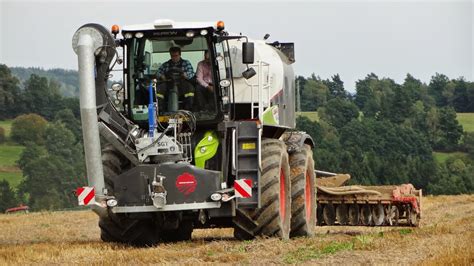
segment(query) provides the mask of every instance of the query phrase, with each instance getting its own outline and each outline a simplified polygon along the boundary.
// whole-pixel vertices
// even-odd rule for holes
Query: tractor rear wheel
[[[315,211],[316,213],[315,190],[315,181],[314,164],[311,146],[305,144],[301,150],[290,155],[291,183],[291,193],[292,197],[291,202],[291,230],[290,235],[291,237],[300,236],[313,236],[315,228],[316,218]]]
[[[100,217],[99,222],[99,226],[101,230],[101,239],[105,242],[115,242],[133,245],[136,246],[151,246],[158,243],[158,233],[157,228],[153,219],[137,219],[131,218],[126,214],[118,214],[114,213],[109,209],[107,217]],[[110,145],[106,145],[102,151],[102,160],[104,172],[104,179],[108,195],[113,195],[114,191],[114,179],[126,169],[130,167],[130,163],[117,151]]]
[[[290,227],[291,205],[291,195],[290,170],[288,156],[284,143],[275,139],[263,139],[261,145],[262,171],[260,179],[261,189],[261,208],[255,209],[250,209],[240,208],[236,209],[236,215],[233,220],[234,226],[234,237],[240,240],[247,240],[252,239],[257,236],[277,236],[283,239],[289,239]]]

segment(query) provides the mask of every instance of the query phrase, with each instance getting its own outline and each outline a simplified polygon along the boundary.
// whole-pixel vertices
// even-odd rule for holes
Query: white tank
[[[246,65],[242,64],[242,44],[243,40],[234,40],[229,41],[234,80],[235,98],[235,103],[245,103],[249,104],[253,102],[257,106],[258,102],[261,100],[263,110],[273,106],[278,106],[277,123],[284,126],[295,127],[295,85],[294,72],[291,63],[285,55],[277,49],[261,40],[249,40],[249,42],[254,42],[255,62],[248,66],[254,68],[257,73],[255,76],[247,80],[242,77],[242,73],[247,69]]]

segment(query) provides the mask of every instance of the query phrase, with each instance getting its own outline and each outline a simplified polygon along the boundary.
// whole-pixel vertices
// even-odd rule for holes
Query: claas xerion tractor
[[[293,43],[267,42],[263,40],[252,40],[242,34],[232,34],[225,30],[224,23],[182,23],[161,19],[148,24],[126,26],[120,30],[114,25],[111,32],[99,24],[85,24],[77,30],[73,38],[73,48],[78,56],[80,83],[80,105],[88,183],[88,188],[94,192],[91,208],[98,214],[102,240],[137,245],[152,245],[160,242],[189,240],[194,228],[233,227],[236,239],[251,239],[258,236],[277,236],[285,240],[292,236],[309,236],[313,234],[316,220],[315,175],[312,154],[313,141],[306,133],[295,131],[295,79],[292,65],[295,61]],[[156,76],[160,66],[170,59],[170,47],[179,47],[182,58],[188,60],[195,69],[207,50],[210,58],[213,90],[204,97],[194,97],[192,105],[186,105],[180,85],[180,69],[170,68],[164,81]],[[122,82],[109,86],[109,78],[116,64],[123,64]],[[159,101],[156,90],[163,81],[167,84],[166,100]],[[191,96],[199,93],[200,88],[195,79],[186,80],[192,87]]]

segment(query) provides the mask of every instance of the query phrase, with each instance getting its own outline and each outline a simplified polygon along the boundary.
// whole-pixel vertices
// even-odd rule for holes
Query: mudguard
[[[307,144],[314,148],[314,142],[311,136],[306,133],[307,132],[299,131],[287,131],[279,138],[286,143],[288,153],[290,154],[294,152],[300,151],[304,145],[305,144]]]

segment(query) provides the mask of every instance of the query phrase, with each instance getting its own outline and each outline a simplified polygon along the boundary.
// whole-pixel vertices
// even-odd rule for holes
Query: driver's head
[[[181,49],[178,47],[172,47],[169,49],[171,60],[175,63],[179,62],[179,61],[181,58]]]

